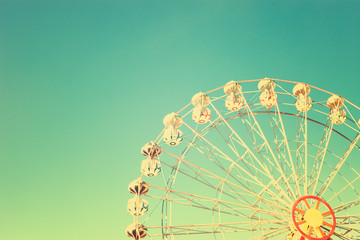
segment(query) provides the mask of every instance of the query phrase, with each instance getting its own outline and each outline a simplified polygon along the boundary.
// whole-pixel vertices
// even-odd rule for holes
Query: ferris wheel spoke
[[[278,102],[275,106],[275,110],[274,115],[276,117],[270,117],[270,122],[272,125],[273,132],[275,135],[276,129],[279,129],[279,131],[281,135],[283,140],[283,144],[285,144],[285,148],[289,159],[291,169],[293,178],[295,185],[297,196],[298,197],[302,196],[301,195],[299,183],[294,165],[294,164],[287,137],[286,132],[284,125],[279,107],[279,106]],[[277,148],[279,149],[280,147],[277,141],[276,142]],[[284,157],[284,161],[287,162],[287,159],[285,155]],[[275,138],[278,140],[278,137]],[[295,196],[292,197],[296,198]]]
[[[334,213],[340,212],[351,208],[356,206],[360,204],[360,199],[358,199],[353,201],[352,201],[341,205],[334,208],[333,209]]]
[[[237,157],[239,160],[240,158],[242,162],[246,163],[245,166],[252,177],[254,176],[254,174],[251,170],[255,170],[258,177],[257,179],[261,182],[262,180],[260,176],[260,174],[264,175],[268,174],[263,170],[267,167],[260,164],[259,165],[264,169],[262,170],[260,169],[255,165],[252,150],[246,146],[243,141],[242,141],[231,127],[227,122],[229,120],[222,118],[224,123],[228,126],[229,126],[232,133],[227,135],[228,139],[224,139],[227,144]],[[237,144],[241,146],[241,147],[246,148],[245,149],[244,153],[240,156],[237,148],[235,145]],[[258,159],[254,159],[258,162],[259,163]],[[216,128],[216,126],[213,127]],[[218,132],[220,132],[219,129]],[[228,143],[230,142],[231,144]]]
[[[274,180],[274,175],[272,165],[273,167],[273,162],[271,161],[269,156],[263,154],[260,152],[264,151],[263,148],[265,148],[265,151],[269,151],[267,147],[266,146],[266,142],[259,144],[260,146],[259,148],[256,144],[256,139],[255,141],[256,135],[254,132],[260,133],[255,129],[255,126],[250,123],[249,120],[246,120],[242,119],[245,127],[247,131],[255,146],[257,152],[261,159],[265,162],[265,158],[268,163],[269,163],[270,169],[270,170],[265,164],[263,168],[266,172],[265,176],[270,176],[271,179]],[[278,185],[274,185],[277,191],[281,193],[282,195],[287,197],[288,201],[291,202],[291,200],[287,193],[286,193],[280,185],[281,184],[276,184]],[[286,179],[284,174],[281,174],[281,179],[285,182],[285,186],[288,191],[289,192],[293,192],[292,191],[288,183],[285,179]],[[282,173],[280,164],[279,166],[274,167],[278,172]],[[250,156],[255,158],[255,155]],[[249,129],[247,125],[249,125],[250,129]]]
[[[344,225],[340,225],[336,227],[339,228],[343,230],[345,230],[349,232],[351,231],[355,232],[360,233],[360,228],[348,227],[350,226]]]
[[[340,234],[336,232],[333,233],[333,234],[338,237],[342,240],[345,239],[349,240],[353,240],[354,239],[346,236],[344,235],[346,234]]]
[[[185,125],[197,135],[210,145],[211,145],[213,149],[217,151],[222,155],[224,156],[224,158],[233,163],[244,173],[246,174],[252,179],[256,182],[256,184],[262,187],[265,187],[265,185],[257,178],[253,175],[246,171],[246,170],[233,160],[224,153],[213,144],[206,139],[205,137],[200,134],[190,126],[184,122],[184,126]],[[281,202],[286,205],[286,206],[291,207],[288,201],[287,203],[283,198],[277,196],[274,192],[269,189],[269,191],[268,192],[273,195],[273,197],[277,198],[279,202]],[[270,178],[274,186],[280,188],[279,191],[283,191],[274,178],[268,173],[266,176]],[[254,155],[257,160],[260,164],[262,167],[262,165],[255,155]],[[251,150],[249,148],[248,151],[253,154]]]
[[[284,240],[288,239],[288,235],[285,234],[281,239],[280,237],[280,240]]]
[[[172,188],[175,183],[176,177],[178,173],[178,169],[180,168],[181,161],[179,161],[174,165],[176,166],[171,168],[171,172],[169,177],[167,181],[165,181],[166,186]],[[191,146],[197,138],[195,135],[191,141],[190,140],[188,146],[183,150],[180,156],[183,158],[188,152]]]
[[[310,181],[309,187],[308,185],[309,189],[312,184],[313,186],[312,195],[314,195],[316,190],[316,189],[319,179],[323,165],[329,142],[330,142],[331,135],[333,127],[334,124],[331,122],[329,116],[323,132],[322,139],[321,139],[317,154],[315,158],[314,163],[309,180]],[[313,179],[315,175],[317,175],[316,176],[313,182],[311,182]]]
[[[355,225],[355,224],[359,226],[360,222],[360,215],[350,215],[346,216],[336,216],[336,217],[338,221],[337,226],[341,226],[346,225],[344,226],[351,225]]]
[[[321,188],[317,195],[320,197],[321,197],[330,185],[333,180],[340,169],[345,162],[347,158],[350,154],[360,138],[360,134],[358,133],[357,135],[351,143],[350,145],[338,163],[330,174]]]
[[[278,183],[277,183],[267,167],[262,164],[261,162],[251,150],[247,145],[245,142],[238,134],[230,125],[223,116],[211,102],[209,103],[212,107],[222,119],[227,127],[228,127],[240,143],[243,148],[251,155],[262,168],[266,173],[265,177],[266,176],[271,179],[271,180],[274,185],[274,186],[289,202],[287,203],[281,198],[281,201],[289,206],[289,203],[290,202],[292,202],[290,198],[289,197]],[[264,187],[260,179],[255,178],[254,180],[255,180]],[[245,102],[247,100],[245,100],[243,96],[243,98]],[[255,177],[251,176],[249,177],[253,178]],[[247,106],[246,102],[245,103]]]
[[[288,232],[288,226],[284,226],[286,227],[277,228],[274,230],[256,237],[249,239],[251,240],[262,239],[260,240],[264,239],[268,239],[279,236],[281,234],[285,234],[283,233]]]
[[[188,199],[184,198],[177,199],[173,198],[168,198],[164,199],[163,197],[158,197],[150,195],[145,196],[147,197],[160,200],[162,201],[166,201],[168,202],[177,204],[191,207],[214,212],[219,212],[217,208],[211,208],[203,204],[207,204],[203,202],[200,202],[202,203],[196,201],[196,199],[191,199],[193,198]],[[233,209],[230,207],[226,210],[230,210],[228,211],[223,211],[225,210],[220,211],[222,215],[223,214],[231,215],[235,216],[240,217],[245,217],[242,213],[235,209]]]
[[[183,124],[187,125],[194,133],[202,138],[203,142],[210,145],[211,149],[207,148],[208,152],[213,156],[219,157],[227,161],[229,161],[236,166],[238,166],[238,164],[233,160],[221,151],[205,138],[205,134],[201,133],[199,133],[195,130],[185,123]],[[236,154],[239,159],[241,159],[245,158],[248,153],[248,151],[245,151],[245,152],[241,157],[237,151],[235,146],[231,146],[228,144],[233,152]],[[248,168],[249,172],[245,171],[244,170],[245,173],[253,178],[253,174],[250,168]],[[256,171],[261,172],[255,165],[251,165],[251,167],[255,169]],[[230,136],[229,139],[230,140],[232,140]],[[226,140],[224,141],[228,142],[228,140]],[[246,162],[249,164],[252,164],[248,162]],[[193,146],[196,148],[196,145]],[[204,149],[204,147],[201,148]],[[198,150],[200,149],[198,148],[197,148]],[[215,152],[217,151],[218,153]]]
[[[343,107],[344,105],[344,107],[349,115],[351,116],[352,120],[352,121],[356,123],[357,122],[353,116],[351,112],[352,111],[349,111],[348,107],[347,107],[345,102],[346,102],[345,100]],[[360,128],[360,127],[357,123],[358,128]],[[353,130],[357,131],[360,129],[356,130],[355,129]]]
[[[149,230],[149,237],[166,236],[170,235],[187,235],[208,234],[212,234],[228,232],[246,232],[251,231],[267,230],[271,230],[275,227],[254,228],[254,225],[263,224],[276,224],[285,225],[283,221],[253,221],[251,222],[242,222],[222,223],[200,224],[179,225],[165,226],[150,226],[146,228]],[[151,230],[156,230],[159,229],[166,229],[166,232],[163,234],[150,234]],[[281,228],[287,228],[287,226]]]
[[[240,158],[241,159],[245,160],[247,153],[245,153],[241,156],[239,156],[237,150],[236,152],[236,148],[227,143],[228,144],[230,149],[237,155],[238,159],[238,160],[234,161],[231,164],[226,170],[217,159],[219,158],[228,161],[228,159],[224,158],[225,157],[219,154],[218,154],[204,144],[204,146],[196,145],[198,144],[193,144],[193,147],[196,149],[216,165],[228,175],[230,176],[237,182],[241,185],[245,187],[245,185],[231,174],[231,170],[234,168],[237,168],[237,162]],[[245,178],[242,172],[238,170],[238,173],[242,179],[246,180],[247,187],[248,189],[253,191],[252,187],[249,183],[249,179]],[[261,171],[255,166],[249,163],[249,166],[253,167],[256,171]],[[250,168],[249,168],[248,169],[251,174],[252,172]],[[256,184],[255,182],[251,182],[251,184]]]
[[[352,220],[356,220],[356,223],[360,223],[360,215],[346,215],[344,216],[336,216],[337,219],[344,219],[343,221],[350,219]]]
[[[297,171],[298,175],[303,177],[297,179],[302,179],[304,184],[304,195],[307,195],[308,187],[307,162],[308,164],[308,134],[307,111],[303,112],[299,112],[297,116],[297,138],[296,136],[297,142],[296,156],[297,162]],[[303,173],[301,173],[301,169],[303,169]]]
[[[234,141],[241,145],[241,143],[238,139],[231,137],[233,136],[228,136],[228,139],[226,140],[225,141],[233,151],[238,157],[238,159],[242,159],[242,162],[246,163],[245,165],[249,171],[250,173],[251,171],[252,170],[248,168],[250,167],[256,170],[257,175],[259,179],[260,182],[261,180],[259,173],[264,174],[266,174],[264,172],[256,167],[252,158],[250,153],[249,155],[247,149],[241,157],[238,156],[238,150],[237,152],[234,142],[233,144]],[[241,176],[237,175],[240,177],[248,183],[256,184],[256,183],[244,177],[240,170],[238,172],[240,175]],[[231,171],[229,170],[234,167],[233,163],[229,168],[229,169],[227,172]],[[268,186],[267,186],[262,189],[266,189],[270,187]],[[232,142],[232,145],[231,145],[227,142]],[[275,201],[277,200],[273,198]],[[275,181],[278,182],[278,180]],[[245,160],[248,159],[250,160]]]
[[[284,194],[283,196],[291,203],[292,203],[294,199],[291,199],[290,196],[291,194],[295,199],[295,195],[282,169],[277,157],[275,155],[272,148],[270,147],[269,143],[262,130],[250,106],[247,102],[242,93],[241,94],[244,100],[244,104],[247,110],[249,118],[248,121],[243,121],[243,122],[246,128],[245,122],[246,123],[247,122],[251,127],[252,132],[261,138],[259,139],[263,142],[260,144],[264,145],[264,146],[274,162],[275,162],[276,166],[275,168],[282,178],[287,190],[290,194],[284,192],[283,188],[279,186],[278,190]],[[256,147],[257,146],[255,138],[251,138],[253,139],[253,143]],[[271,167],[271,163],[270,158],[267,158],[264,156],[268,161]],[[263,157],[262,153],[260,156]]]
[[[237,159],[241,159],[242,162],[246,163],[245,166],[250,174],[254,175],[253,170],[255,170],[256,174],[257,175],[259,180],[261,181],[260,174],[265,175],[263,174],[267,174],[262,170],[261,170],[255,165],[254,161],[250,156],[252,155],[249,154],[250,150],[246,149],[242,155],[241,155],[236,146],[236,144],[238,144],[242,147],[242,143],[235,137],[234,139],[234,133],[227,133],[226,131],[226,139],[221,132],[221,131],[215,124],[214,127],[219,133],[222,137],[225,142],[235,155],[236,155]],[[246,160],[247,156],[250,160]]]
[[[163,149],[162,151],[178,159],[184,163],[186,163],[186,164],[196,168],[199,172],[203,172],[209,176],[217,179],[221,182],[224,182],[242,191],[242,195],[243,194],[245,193],[257,198],[261,199],[263,203],[269,204],[279,209],[281,209],[289,213],[290,213],[290,210],[285,206],[286,207],[277,204],[275,203],[271,200],[267,199],[262,196],[259,195],[254,192],[247,190],[249,189],[244,188],[217,175],[212,173],[209,171],[202,168],[198,166],[193,163],[190,163],[190,162],[175,155]],[[268,189],[267,194],[269,191]],[[265,184],[264,187],[266,187]]]
[[[229,146],[234,152],[237,157],[237,158],[241,160],[241,162],[245,163],[245,167],[251,175],[254,169],[256,173],[256,175],[254,173],[253,176],[256,176],[258,180],[260,182],[262,182],[261,176],[264,175],[268,175],[265,172],[257,167],[251,154],[250,153],[250,149],[249,151],[247,150],[240,156],[235,146],[235,142],[239,144],[241,144],[238,140],[233,138],[234,137],[231,137],[229,138],[232,144],[232,146]]]
[[[241,170],[238,169],[236,164],[238,160],[237,161],[232,163],[226,171],[226,174],[229,176],[241,185],[244,186],[243,182],[247,183],[248,187],[249,190],[253,191],[251,185],[259,185],[253,180],[249,179],[245,177]],[[242,156],[238,157],[238,159],[242,159],[242,163],[243,162],[247,163],[246,166],[249,166],[255,169],[257,173],[261,172],[264,173],[256,167],[256,166],[251,163],[250,164],[251,160],[246,160],[246,159],[251,157],[245,152]],[[234,169],[235,169],[237,174],[236,177],[231,174],[231,170]],[[212,155],[215,155],[211,150],[207,149]],[[263,189],[268,189],[270,184],[269,184]],[[193,147],[197,148],[200,152],[202,151],[195,146]],[[239,181],[238,177],[240,180],[244,180],[243,181]],[[222,168],[222,170],[226,170],[224,169]],[[223,156],[218,156],[221,157]]]
[[[326,201],[329,202],[333,199],[339,195],[345,190],[349,187],[350,187],[350,186],[354,188],[353,185],[356,181],[360,179],[360,175],[358,175],[354,180],[348,183],[348,185],[347,185],[343,188],[340,190],[328,200]]]
[[[234,189],[234,185],[229,184],[223,180],[222,181],[223,178],[216,176],[212,176],[208,174],[201,175],[204,173],[203,172],[199,167],[199,170],[195,171],[191,171],[191,167],[190,170],[186,171],[187,170],[178,169],[176,170],[183,174],[217,191],[235,200],[243,203],[246,204],[254,206],[256,205],[257,201],[262,200],[262,198],[256,198],[256,200],[254,204],[250,204],[245,198],[246,196],[250,197],[254,197],[253,194],[249,194],[249,192],[252,193],[253,191],[246,189],[247,192],[242,192],[241,194],[237,191]],[[210,177],[211,178],[215,178],[221,181],[219,182],[222,183],[226,183],[229,187],[232,190],[223,189],[221,191],[219,187],[220,183],[216,186],[213,185],[208,181],[205,179]],[[273,205],[266,204],[273,209],[275,209]],[[163,163],[166,166],[173,168],[173,166]],[[183,166],[187,166],[187,163],[183,163]],[[286,210],[282,209],[283,213]]]
[[[228,176],[232,179],[238,184],[245,188],[249,191],[254,191],[249,183],[249,180],[244,177],[241,171],[238,171],[238,173],[237,177],[233,176],[232,172],[231,174],[231,169],[235,166],[233,162],[226,171],[226,169],[225,169],[217,159],[217,157],[223,158],[222,157],[221,155],[219,156],[209,149],[205,147],[198,146],[195,144],[192,146],[196,149],[211,161],[222,170],[226,173],[225,180],[227,175]],[[248,202],[244,197],[243,195],[238,193],[237,191],[233,190],[233,193],[237,194],[241,198],[246,202],[248,203]],[[219,190],[220,185],[224,183],[225,182],[221,181],[216,188],[214,186],[213,188],[217,190]],[[202,174],[198,172],[197,171],[195,178],[196,178]],[[241,181],[240,181],[239,177],[240,178],[246,181]],[[204,153],[204,151],[208,151],[208,154]],[[257,183],[255,183],[250,181],[250,183],[255,184]],[[246,187],[244,183],[244,182],[248,185]],[[214,156],[212,157],[209,156]]]
[[[197,181],[213,189],[216,189],[216,186],[209,182],[207,178],[214,178],[213,176],[205,175],[202,174],[202,169],[199,169],[195,170],[191,168],[192,166],[185,163],[183,163],[183,166],[185,166],[189,168],[186,170],[182,168],[177,168],[164,162],[162,164],[170,168],[175,169],[180,173]]]
[[[336,228],[336,232],[335,230],[334,235],[338,236],[341,239],[359,239],[357,238],[352,238],[354,237],[353,234],[360,234],[360,228],[348,227],[350,226],[342,225],[337,225]],[[351,234],[350,236],[345,236],[348,235]]]
[[[246,205],[217,199],[183,192],[171,189],[168,189],[156,186],[149,185],[150,188],[155,188],[163,190],[166,192],[170,192],[173,194],[173,198],[163,197],[159,197],[148,195],[147,196],[151,198],[161,199],[162,200],[176,203],[189,206],[200,208],[207,210],[214,211],[219,211],[222,213],[239,216],[249,219],[255,219],[252,214],[254,211],[266,214],[272,217],[279,219],[280,217],[287,218],[289,217],[289,214],[285,214],[277,211],[264,209],[250,205]],[[218,208],[221,206],[225,207],[221,209]]]

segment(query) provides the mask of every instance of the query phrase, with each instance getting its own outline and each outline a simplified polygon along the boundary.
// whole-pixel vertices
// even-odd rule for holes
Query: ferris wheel
[[[132,239],[240,239],[288,239],[292,240],[305,239],[317,240],[334,239],[360,239],[360,149],[358,142],[360,138],[359,126],[360,108],[344,98],[311,85],[283,80],[265,78],[261,79],[241,81],[231,81],[216,89],[194,95],[190,103],[178,112],[169,114],[163,119],[164,129],[140,150],[144,157],[138,178],[130,183],[129,190],[128,212],[133,215],[132,222],[126,229],[126,234]]]

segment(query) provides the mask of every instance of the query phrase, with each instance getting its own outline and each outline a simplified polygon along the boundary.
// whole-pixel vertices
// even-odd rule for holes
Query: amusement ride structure
[[[142,160],[140,177],[129,184],[128,212],[133,215],[132,222],[126,229],[126,234],[132,239],[239,239],[307,239],[314,240],[337,239],[360,239],[360,148],[358,142],[360,138],[359,126],[360,108],[346,99],[335,94],[307,84],[282,80],[265,78],[256,80],[232,81],[218,88],[204,93],[200,92],[194,95],[190,103],[178,112],[169,114],[163,119],[164,128],[159,135],[141,149],[141,153],[146,160]]]

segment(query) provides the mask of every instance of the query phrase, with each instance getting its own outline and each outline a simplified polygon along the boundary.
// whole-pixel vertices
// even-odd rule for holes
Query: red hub
[[[302,240],[308,239],[311,240],[326,240],[330,238],[334,232],[336,225],[336,221],[334,213],[332,209],[327,202],[320,198],[316,196],[303,196],[296,201],[293,206],[292,211],[292,221],[297,230],[302,236]]]

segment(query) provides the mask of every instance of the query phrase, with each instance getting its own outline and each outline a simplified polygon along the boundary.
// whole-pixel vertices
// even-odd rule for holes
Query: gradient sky
[[[152,0],[98,0],[80,1],[0,0],[0,232],[0,240],[108,240],[125,239],[124,229],[132,220],[125,207],[130,194],[126,191],[128,183],[139,176],[140,161],[144,159],[140,153],[141,146],[156,137],[162,129],[162,119],[167,113],[177,111],[190,101],[193,94],[218,87],[231,80],[241,80],[267,77],[305,82],[339,94],[360,106],[359,84],[360,68],[360,1],[336,0],[280,0],[276,1],[268,0],[188,0],[174,1]]]

